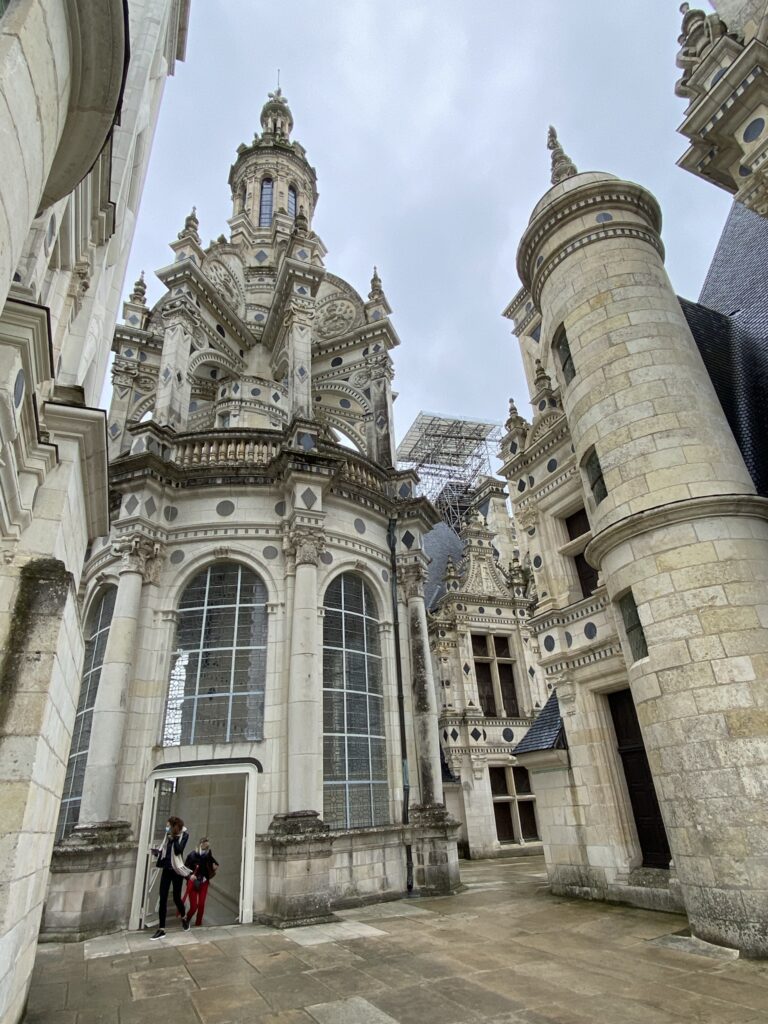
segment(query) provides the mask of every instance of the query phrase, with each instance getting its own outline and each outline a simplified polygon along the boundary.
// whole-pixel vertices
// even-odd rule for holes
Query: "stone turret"
[[[518,251],[518,272],[542,314],[540,359],[556,373],[581,475],[592,535],[586,558],[600,571],[615,612],[631,687],[684,902],[695,936],[736,948],[751,956],[768,956],[765,847],[768,834],[764,808],[756,809],[754,794],[767,792],[765,688],[767,633],[764,609],[768,604],[768,503],[758,498],[664,268],[660,208],[642,186],[594,171],[560,178],[536,206]]]

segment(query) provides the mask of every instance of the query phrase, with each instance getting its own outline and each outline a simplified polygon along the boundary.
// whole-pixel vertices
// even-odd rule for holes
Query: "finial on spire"
[[[535,384],[538,391],[546,389],[551,389],[551,379],[544,368],[541,360],[537,358],[535,361]]]
[[[570,158],[565,153],[558,139],[556,130],[553,126],[549,126],[547,142],[547,148],[552,151],[551,166],[551,183],[555,185],[578,173],[576,166]]]
[[[199,226],[199,221],[196,214],[196,206],[193,206],[190,213],[185,219],[184,227],[178,236],[179,238],[190,237],[200,245]]]
[[[374,265],[372,278],[370,283],[371,287],[368,297],[370,301],[380,300],[383,296],[382,282],[378,274],[376,265]]]
[[[140,305],[145,305],[147,286],[146,286],[144,269],[142,270],[140,276],[134,284],[134,288],[130,295],[130,301]]]

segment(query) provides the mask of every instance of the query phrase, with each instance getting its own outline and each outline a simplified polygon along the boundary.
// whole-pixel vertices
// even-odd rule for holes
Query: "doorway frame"
[[[255,869],[256,815],[257,779],[262,772],[261,764],[253,758],[237,760],[215,761],[208,760],[165,763],[154,768],[147,777],[141,812],[141,820],[131,908],[128,928],[132,931],[143,931],[142,913],[145,889],[151,858],[150,847],[154,815],[156,784],[163,779],[174,779],[201,776],[238,774],[245,776],[245,787],[243,804],[243,844],[241,874],[239,918],[238,923],[249,924],[253,922],[254,877]]]

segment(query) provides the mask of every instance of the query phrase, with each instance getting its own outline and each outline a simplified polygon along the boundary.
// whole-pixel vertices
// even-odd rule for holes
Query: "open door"
[[[186,853],[192,852],[202,836],[207,836],[220,867],[208,891],[204,924],[251,923],[253,915],[256,780],[259,774],[252,766],[231,762],[220,766],[190,764],[158,771],[148,780],[140,831],[137,870],[130,922],[130,928],[141,929],[156,926],[160,874],[150,851],[161,844],[167,818],[175,814],[186,822],[190,835]]]

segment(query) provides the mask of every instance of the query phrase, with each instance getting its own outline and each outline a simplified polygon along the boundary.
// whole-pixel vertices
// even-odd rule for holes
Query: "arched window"
[[[260,577],[247,567],[228,562],[214,564],[197,574],[185,588],[179,606],[175,656],[171,671],[163,737],[163,746],[219,742],[254,741],[263,739],[263,728],[267,633],[266,588]]]
[[[288,193],[288,214],[290,217],[295,218],[297,210],[297,192],[294,186],[289,186]]]
[[[389,801],[387,780],[382,667],[376,606],[371,590],[359,576],[347,572],[334,580],[325,591],[323,637],[324,775],[324,821],[333,828],[352,828],[383,824],[389,822]]]
[[[111,587],[104,592],[91,609],[86,623],[84,660],[81,684],[56,834],[56,841],[60,842],[69,835],[78,821],[95,704],[110,625],[114,610],[117,588]]]
[[[266,178],[261,183],[260,202],[259,226],[270,226],[272,221],[273,199],[273,183],[272,179]]]

